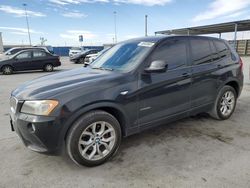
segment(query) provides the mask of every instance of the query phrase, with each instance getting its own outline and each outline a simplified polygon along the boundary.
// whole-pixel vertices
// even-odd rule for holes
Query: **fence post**
[[[247,52],[248,40],[245,40],[245,46],[244,51],[244,55],[248,55]]]

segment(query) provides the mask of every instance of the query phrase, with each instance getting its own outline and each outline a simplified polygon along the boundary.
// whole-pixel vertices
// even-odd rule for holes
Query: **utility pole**
[[[147,18],[148,20],[148,15],[145,15],[145,35],[147,38],[148,34],[148,23]]]
[[[116,18],[117,12],[115,11],[113,12],[114,16],[114,25],[115,35],[114,40],[115,38],[115,43],[117,43],[117,29]]]
[[[0,32],[0,54],[4,52],[3,44],[2,37],[2,32]]]
[[[31,41],[30,32],[29,25],[28,16],[26,8],[27,4],[24,3],[23,5],[24,7],[26,19],[27,28],[29,40],[30,47],[31,45]]]

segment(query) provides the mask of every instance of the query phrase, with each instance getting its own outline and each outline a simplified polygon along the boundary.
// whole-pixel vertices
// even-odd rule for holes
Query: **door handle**
[[[223,66],[219,64],[219,65],[216,66],[219,68],[221,68]]]
[[[183,72],[182,77],[186,77],[185,78],[190,76],[192,74],[188,73],[184,73]]]

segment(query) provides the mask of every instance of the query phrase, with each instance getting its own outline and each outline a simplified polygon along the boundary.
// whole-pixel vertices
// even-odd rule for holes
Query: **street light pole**
[[[148,15],[145,15],[145,35],[147,38],[148,34],[148,27],[147,29],[148,25],[147,21]]]
[[[114,25],[115,35],[114,39],[115,37],[115,43],[117,43],[117,30],[116,17],[117,12],[116,11],[112,12],[114,13]]]
[[[31,39],[29,25],[28,16],[26,8],[27,4],[24,3],[23,5],[24,7],[26,19],[27,29],[28,31],[29,43],[31,47]]]

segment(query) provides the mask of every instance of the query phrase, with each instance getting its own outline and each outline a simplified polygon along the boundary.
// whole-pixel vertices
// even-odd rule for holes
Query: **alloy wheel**
[[[227,116],[231,114],[234,108],[235,104],[235,96],[233,92],[231,91],[226,91],[222,97],[220,103],[220,112],[221,112],[223,116]]]
[[[49,72],[53,71],[53,66],[51,64],[47,64],[45,67],[45,69],[48,73]]]
[[[79,139],[78,145],[79,151],[82,157],[88,160],[94,161],[99,160],[103,158],[108,155],[114,146],[115,144],[116,136],[115,129],[107,122],[103,121],[99,121],[91,124],[83,131]]]
[[[13,71],[11,67],[9,66],[5,66],[3,69],[3,74],[9,75],[7,74],[12,74]]]

